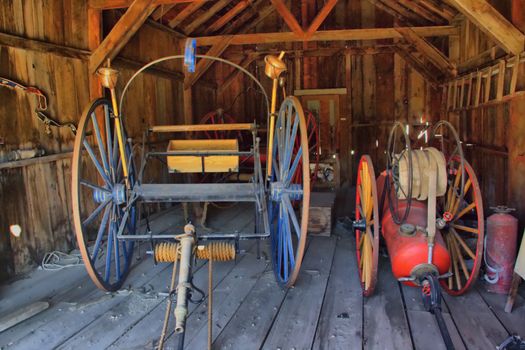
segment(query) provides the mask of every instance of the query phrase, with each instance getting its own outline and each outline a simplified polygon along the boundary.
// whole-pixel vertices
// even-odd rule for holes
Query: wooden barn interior
[[[525,289],[519,285],[525,274],[525,244],[520,245],[525,223],[525,0],[1,0],[0,5],[0,241],[0,349],[496,349],[518,349],[525,332]],[[398,266],[417,257],[424,259],[403,274]],[[405,242],[412,250],[400,258]],[[106,257],[94,258],[100,248]]]

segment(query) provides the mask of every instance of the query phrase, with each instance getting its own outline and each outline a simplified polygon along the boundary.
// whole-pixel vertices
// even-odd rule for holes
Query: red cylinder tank
[[[487,222],[487,232],[485,257],[486,265],[486,274],[485,279],[487,282],[487,290],[494,293],[505,294],[509,292],[517,250],[518,219],[508,214],[512,209],[504,207],[497,207],[494,214],[488,217]]]
[[[407,234],[400,226],[395,223],[388,208],[388,196],[386,196],[381,225],[381,231],[386,243],[392,266],[392,271],[396,279],[403,277],[410,277],[411,273],[416,266],[428,263],[428,248],[426,235],[422,232],[417,230],[411,234]],[[448,272],[451,261],[449,254],[440,232],[437,230],[433,252],[433,258],[432,262],[437,268],[440,275]],[[405,223],[418,227],[426,227],[427,223],[427,206],[426,202],[412,200],[410,212],[408,217]],[[385,178],[384,172],[378,179],[377,183],[378,187],[378,193],[382,193]],[[399,217],[404,213],[407,203],[403,200],[399,200],[398,205]],[[402,282],[408,285],[415,286],[410,282]]]

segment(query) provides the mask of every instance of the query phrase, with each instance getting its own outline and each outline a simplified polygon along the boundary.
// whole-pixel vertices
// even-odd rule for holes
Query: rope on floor
[[[72,253],[70,254],[58,251],[51,251],[53,252],[46,253],[42,261],[41,266],[43,270],[49,270],[53,271],[75,266],[84,266],[80,253]]]

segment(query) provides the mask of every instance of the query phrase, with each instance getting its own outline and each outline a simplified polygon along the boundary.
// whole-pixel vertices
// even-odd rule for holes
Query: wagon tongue
[[[442,298],[440,285],[437,277],[432,274],[427,274],[423,280],[422,285],[422,296],[423,302],[425,309],[435,315],[439,328],[445,344],[448,350],[455,349],[442,314],[441,306],[441,302]]]

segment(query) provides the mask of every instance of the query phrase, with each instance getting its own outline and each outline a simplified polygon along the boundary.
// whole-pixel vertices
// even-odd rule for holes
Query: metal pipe
[[[187,304],[187,294],[189,287],[189,281],[193,246],[195,242],[194,237],[195,229],[193,225],[189,224],[184,227],[185,235],[179,239],[181,250],[178,285],[177,288],[177,300],[176,307],[174,312],[175,316],[175,332],[180,333],[184,332],[186,318],[188,313]]]
[[[223,151],[225,152],[217,151],[168,151],[162,152],[151,152],[147,153],[147,156],[199,156],[203,157],[212,156],[250,156],[254,154],[250,151]]]
[[[268,239],[270,235],[269,233],[256,233],[252,234],[217,234],[197,236],[198,241],[227,240],[240,240],[263,239]],[[156,235],[149,235],[118,235],[117,238],[119,240],[150,240],[170,239],[179,240],[180,235],[164,235],[160,234]]]

